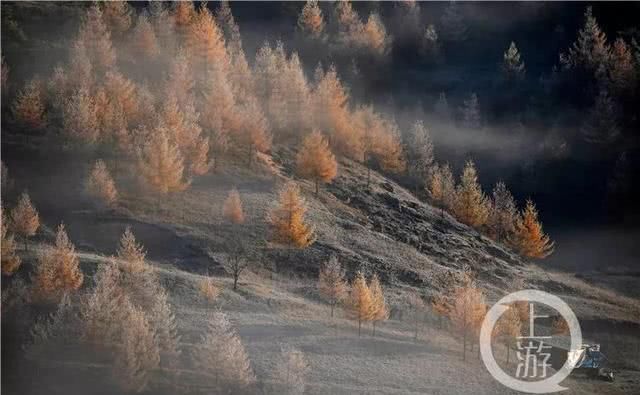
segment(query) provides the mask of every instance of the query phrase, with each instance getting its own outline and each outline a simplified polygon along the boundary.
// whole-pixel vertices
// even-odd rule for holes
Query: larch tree
[[[136,121],[139,117],[139,102],[137,94],[137,88],[134,82],[126,77],[122,74],[116,71],[108,71],[105,76],[104,84],[105,92],[111,103],[117,103],[121,106],[126,118],[126,122],[131,123]]]
[[[597,97],[593,106],[589,111],[584,120],[580,130],[585,140],[590,143],[603,145],[610,144],[619,139],[621,132],[619,118],[619,109],[614,100],[605,89],[601,89]]]
[[[474,129],[479,129],[481,126],[481,120],[478,97],[475,93],[471,93],[468,99],[463,101],[463,105],[461,109],[462,117],[462,125],[467,128]]]
[[[210,384],[214,392],[219,393],[227,392],[234,393],[242,393],[255,384],[256,379],[247,354],[239,336],[233,329],[230,322],[224,313],[216,312],[211,315],[207,323],[206,332],[202,334],[199,346],[195,348],[192,356],[196,367],[211,380]]]
[[[296,159],[297,172],[301,177],[312,179],[315,185],[315,193],[318,194],[318,186],[319,182],[327,183],[332,181],[337,176],[337,162],[329,147],[328,141],[324,137],[320,131],[315,130],[310,134],[306,136],[298,153]]]
[[[95,285],[91,291],[82,297],[80,302],[79,313],[82,322],[81,337],[83,341],[98,346],[117,344],[120,339],[122,327],[126,312],[122,307],[127,297],[122,287],[120,270],[115,261],[111,260],[98,268],[94,277]]]
[[[168,137],[168,131],[164,128],[160,127],[151,135],[151,139],[144,147],[139,154],[139,169],[142,177],[146,184],[156,191],[162,194],[173,192],[182,191],[188,187],[189,182],[184,180],[184,162],[177,145],[171,142]]]
[[[83,17],[79,32],[77,38],[77,44],[83,48],[90,63],[93,71],[97,75],[102,75],[115,66],[116,60],[116,54],[111,42],[111,32],[105,21],[104,13],[99,5],[95,4],[89,8]]]
[[[230,190],[226,199],[223,205],[223,217],[233,224],[240,224],[244,223],[245,219],[241,198],[238,191],[235,187]]]
[[[118,195],[115,183],[105,163],[99,158],[95,163],[91,171],[88,176],[85,187],[88,194],[107,206],[113,206],[117,199]]]
[[[79,259],[75,251],[75,247],[68,238],[64,224],[60,224],[57,230],[55,246],[45,253],[41,254],[38,258],[38,266],[34,283],[37,293],[45,299],[54,299],[60,297],[62,294],[79,289],[83,282],[84,277],[82,272],[79,267]]]
[[[1,225],[0,223],[1,231],[0,243],[1,253],[0,251],[1,259],[1,270],[3,275],[9,276],[15,273],[22,263],[21,259],[16,252],[16,244],[13,235],[9,233],[7,219],[5,216],[3,208],[0,203],[0,217]]]
[[[33,78],[27,82],[25,86],[18,94],[12,107],[12,111],[15,118],[24,125],[32,129],[39,129],[43,128],[47,125],[47,121],[45,113],[46,105],[42,91],[42,83],[38,78]]]
[[[520,314],[515,306],[509,306],[505,313],[501,317],[498,321],[495,331],[497,332],[496,335],[505,346],[507,350],[507,358],[506,362],[509,363],[510,353],[510,349],[514,347],[517,337],[522,335],[522,324],[520,320]]]
[[[485,224],[487,220],[489,212],[489,205],[486,197],[482,190],[477,178],[477,174],[474,162],[470,160],[466,162],[461,179],[456,191],[454,210],[457,219],[466,224],[473,227],[479,227]]]
[[[377,273],[374,273],[370,281],[369,285],[369,289],[371,296],[372,304],[371,319],[373,326],[373,334],[375,337],[375,326],[377,322],[386,320],[389,316],[389,312],[387,307],[385,298],[383,290]]]
[[[182,155],[185,160],[186,169],[189,174],[196,175],[201,175],[206,173],[210,168],[210,163],[208,159],[209,147],[209,138],[201,136],[202,129],[198,123],[199,115],[193,104],[189,103],[181,105],[175,95],[170,94],[162,107],[158,121],[158,126],[171,132],[170,137],[173,142],[178,146]]]
[[[501,67],[504,78],[508,81],[515,81],[522,80],[525,75],[525,63],[521,59],[521,55],[514,41],[512,41],[508,49],[504,53],[503,58],[503,62]]]
[[[590,5],[586,10],[584,16],[584,24],[578,33],[577,39],[568,50],[568,53],[564,53],[560,55],[560,62],[563,67],[568,70],[580,67],[592,72],[597,72],[601,65],[606,65],[609,60],[610,54],[610,49],[606,35],[599,26],[592,12]]]
[[[134,47],[135,53],[145,59],[155,59],[160,53],[160,46],[154,29],[152,25],[149,21],[149,18],[147,14],[143,12],[138,17],[133,33],[132,42]]]
[[[223,33],[219,28],[212,14],[206,5],[201,5],[190,25],[187,33],[185,46],[192,63],[193,70],[202,81],[208,78],[212,70],[218,69],[221,73],[228,71],[229,63],[229,59],[225,44]]]
[[[466,351],[468,338],[473,335],[477,328],[479,322],[481,323],[486,311],[485,297],[481,290],[477,288],[473,282],[469,282],[456,288],[453,294],[453,301],[450,313],[450,318],[456,330],[463,339],[463,360],[466,360]]]
[[[632,92],[639,77],[635,71],[633,55],[629,46],[624,40],[625,39],[618,37],[614,43],[611,54],[610,63],[608,71],[610,81],[611,91],[617,95],[621,96]]]
[[[443,165],[439,165],[436,163],[430,168],[425,186],[428,195],[436,205],[440,207],[444,216],[444,209],[452,210],[454,206],[456,192],[455,189],[455,180],[448,164]]]
[[[125,300],[122,307],[126,313],[123,318],[121,340],[117,346],[114,364],[114,374],[123,389],[133,392],[141,392],[148,388],[153,373],[160,365],[160,351],[156,339],[156,334],[153,327],[149,322],[143,310],[132,305]]]
[[[432,140],[429,131],[425,128],[424,124],[421,120],[417,120],[412,126],[407,147],[408,161],[411,172],[416,179],[415,183],[416,187],[416,192],[418,191],[419,183],[423,182],[429,173],[429,171],[434,162],[434,149]]]
[[[369,16],[366,23],[365,23],[359,36],[360,45],[378,55],[384,55],[388,52],[391,41],[387,34],[386,29],[378,13],[372,12]]]
[[[425,187],[428,197],[437,205],[442,206],[443,199],[444,195],[442,173],[440,166],[437,162],[430,168],[427,179],[425,183]]]
[[[132,10],[130,5],[125,1],[108,1],[103,3],[102,2],[103,18],[110,31],[117,35],[121,35],[128,31],[132,24]]]
[[[92,144],[97,142],[100,137],[100,131],[98,113],[94,99],[89,90],[84,87],[77,91],[65,102],[63,110],[63,123],[64,133],[74,140],[83,144]]]
[[[314,39],[320,39],[322,38],[325,25],[323,16],[317,0],[308,0],[302,9],[297,23],[300,30]]]
[[[40,221],[38,212],[32,204],[29,195],[25,192],[23,192],[16,206],[10,211],[11,227],[14,232],[20,236],[23,239],[25,251],[28,249],[28,238],[36,234],[37,231],[40,226]]]
[[[222,73],[216,73],[206,80],[203,92],[203,98],[200,102],[201,123],[205,132],[209,137],[211,151],[213,156],[214,168],[218,167],[224,153],[228,150],[230,143],[230,139],[237,136],[241,131],[242,114],[238,113],[232,86],[228,80]]]
[[[334,309],[335,305],[345,300],[348,295],[349,286],[345,278],[345,272],[336,256],[332,256],[320,269],[318,283],[318,289],[322,298],[326,300],[331,306],[331,316],[333,319]]]
[[[271,225],[273,230],[273,241],[277,243],[288,245],[298,248],[305,248],[314,242],[314,231],[313,227],[306,223],[305,216],[307,209],[305,199],[301,196],[299,188],[295,182],[289,181],[279,190],[278,205],[269,212],[267,219]]]
[[[130,273],[140,273],[147,270],[147,266],[145,262],[146,254],[143,246],[137,242],[133,233],[129,227],[127,227],[121,237],[119,243],[116,254],[118,259],[120,260],[120,267]]]
[[[523,256],[531,258],[536,258],[541,259],[546,257],[553,253],[554,247],[554,243],[550,240],[549,236],[544,233],[542,226],[538,219],[538,212],[532,200],[527,200],[525,208],[516,223],[514,241],[515,245]]]
[[[189,33],[190,26],[194,21],[196,17],[196,12],[193,1],[182,1],[173,3],[172,18],[171,18],[174,24],[180,40],[184,43]]]
[[[291,395],[304,394],[306,383],[306,376],[310,370],[309,364],[301,351],[292,347],[282,347],[280,358],[275,368],[275,378],[280,383],[283,394]]]
[[[492,198],[487,223],[489,229],[490,235],[500,241],[507,241],[512,237],[515,230],[515,224],[518,216],[518,212],[514,198],[507,188],[505,183],[501,181],[495,185],[492,194]]]
[[[332,145],[337,152],[354,160],[362,161],[364,156],[363,129],[353,127],[351,115],[348,108],[349,95],[338,76],[333,64],[325,74],[320,66],[316,69],[316,86],[313,93],[314,123],[319,130],[325,131],[329,134]]]
[[[269,130],[269,124],[258,102],[254,99],[249,99],[239,107],[239,113],[243,115],[241,123],[243,132],[239,140],[247,147],[249,164],[252,164],[257,153],[266,153],[271,149],[272,141],[272,136]]]
[[[193,73],[186,52],[183,50],[179,50],[170,63],[167,78],[165,82],[164,92],[167,97],[174,96],[177,100],[179,106],[186,106],[192,104],[193,100],[195,83]]]
[[[375,311],[373,299],[365,278],[363,272],[358,272],[351,286],[350,294],[346,304],[348,315],[353,319],[358,321],[358,335],[360,338],[361,330],[361,324],[372,319],[372,312]]]

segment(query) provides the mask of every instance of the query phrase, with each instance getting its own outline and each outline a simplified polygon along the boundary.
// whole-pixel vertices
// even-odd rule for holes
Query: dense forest
[[[263,371],[255,370],[242,339],[220,306],[208,312],[204,333],[180,339],[187,321],[171,304],[185,303],[184,287],[213,304],[226,292],[245,299],[246,278],[266,276],[256,262],[269,261],[269,285],[277,268],[293,261],[317,282],[317,299],[329,305],[332,323],[335,307],[342,307],[361,337],[362,323],[379,324],[392,316],[391,291],[396,284],[415,320],[415,341],[419,336],[419,315],[429,311],[460,335],[464,360],[469,343],[472,351],[492,293],[483,282],[504,281],[498,287],[512,290],[525,262],[558,262],[583,253],[571,245],[561,250],[564,229],[614,228],[631,239],[637,230],[640,68],[640,32],[633,17],[640,9],[636,2],[613,7],[575,3],[520,3],[312,2],[164,2],[2,3],[2,258],[3,312],[26,304],[23,314],[5,326],[30,361],[49,360],[65,345],[63,357],[88,366],[110,367],[117,389],[127,392],[165,390],[183,375],[196,381],[177,388],[186,392],[205,390],[254,393],[268,382]],[[446,254],[424,245],[441,241],[403,231],[419,219],[458,244],[450,250],[483,250],[445,262],[427,278],[386,266],[373,253],[369,262],[345,261],[346,250],[331,249],[327,206],[363,210],[364,214],[348,212],[336,222],[347,229],[367,229],[440,257]],[[213,234],[215,241],[187,257],[207,261],[206,271],[189,267],[184,273],[198,272],[197,279],[156,267],[128,225],[111,257],[91,243],[76,244],[61,217],[80,213],[84,230],[108,218],[143,223],[173,223],[179,232]],[[268,373],[282,393],[303,393],[309,367],[301,350],[284,346]],[[508,355],[513,346],[504,336],[521,333],[529,314],[524,306],[514,304],[498,328]],[[81,192],[53,177],[56,167],[81,180]],[[208,203],[212,176],[225,191],[225,199]],[[266,211],[256,201],[266,179],[272,196]],[[481,266],[495,258],[507,264],[491,273]],[[154,245],[160,250],[180,247],[171,237]],[[227,291],[212,273],[218,269],[231,280]],[[566,322],[555,320],[553,331],[566,332]],[[385,224],[383,210],[400,213]],[[350,182],[361,195],[339,189]],[[224,241],[214,226],[224,226]],[[381,195],[386,207],[374,208]],[[295,255],[316,247],[309,256]],[[243,180],[253,187],[237,188]],[[71,347],[65,338],[79,339]]]

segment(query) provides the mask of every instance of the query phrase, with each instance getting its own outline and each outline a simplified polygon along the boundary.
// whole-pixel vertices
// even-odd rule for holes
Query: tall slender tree
[[[361,330],[361,324],[372,319],[374,308],[374,302],[369,288],[363,273],[359,271],[351,286],[350,294],[346,304],[348,313],[351,318],[358,321],[358,335],[360,338]]]
[[[171,192],[182,191],[188,187],[189,182],[184,180],[184,162],[177,146],[169,141],[168,132],[165,128],[161,127],[155,130],[150,140],[141,151],[139,155],[139,167],[141,175],[146,184],[159,193],[164,194]]]
[[[273,240],[277,243],[281,243],[299,248],[303,248],[308,246],[314,242],[314,229],[305,221],[305,214],[307,210],[305,199],[301,196],[299,188],[295,182],[291,181],[283,186],[279,192],[279,201],[277,206],[270,211],[267,218],[273,229]]]
[[[79,289],[83,282],[84,277],[82,272],[79,267],[79,259],[75,251],[75,247],[68,238],[64,224],[60,224],[57,231],[55,246],[46,253],[39,256],[38,261],[38,266],[34,282],[37,291],[39,295],[46,299],[53,299],[58,298],[65,293]]]
[[[525,208],[517,222],[515,231],[514,242],[521,254],[527,257],[541,259],[546,257],[553,253],[554,248],[554,244],[550,239],[543,231],[542,225],[538,219],[538,212],[532,200],[527,200]]]
[[[21,236],[24,242],[24,247],[26,251],[28,248],[28,238],[36,234],[37,231],[40,226],[40,221],[38,212],[32,204],[29,196],[27,192],[23,192],[17,204],[10,213],[11,225],[14,232]]]
[[[485,224],[488,218],[489,208],[488,200],[482,190],[477,178],[477,174],[474,162],[470,160],[466,162],[461,179],[460,185],[457,187],[454,207],[455,215],[461,222],[474,227],[479,227]]]
[[[334,309],[335,305],[345,300],[348,294],[348,284],[345,278],[345,273],[341,265],[336,256],[332,256],[322,267],[319,273],[318,288],[321,295],[331,306],[331,316],[333,319]]]
[[[327,183],[334,179],[337,174],[337,162],[333,154],[330,149],[327,141],[322,134],[317,130],[306,136],[297,155],[296,161],[298,174],[305,178],[309,178],[313,180],[315,185],[315,193],[318,194],[318,186],[319,182]]]

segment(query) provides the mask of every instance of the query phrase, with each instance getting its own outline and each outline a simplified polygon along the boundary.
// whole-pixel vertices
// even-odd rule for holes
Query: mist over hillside
[[[585,339],[600,343],[618,380],[613,383],[573,375],[566,381],[572,394],[629,394],[640,388],[638,287],[640,283],[638,207],[640,56],[639,3],[323,2],[6,2],[2,2],[2,389],[9,393],[302,393],[513,393],[491,377],[480,359],[479,330],[490,306],[507,293],[528,288],[550,292],[566,301],[578,316]],[[524,332],[531,312],[516,302],[495,328],[493,348],[504,370],[515,369],[513,337]],[[568,329],[563,317],[553,315],[543,320],[543,331],[564,335]]]

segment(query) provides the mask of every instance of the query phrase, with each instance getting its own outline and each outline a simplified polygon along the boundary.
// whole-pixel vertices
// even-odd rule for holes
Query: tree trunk
[[[315,194],[317,197],[319,190],[318,184],[319,184],[317,177],[315,180]]]
[[[331,303],[331,313],[330,315],[332,319],[334,316],[334,303]]]
[[[362,336],[361,335],[361,319],[359,319],[358,322],[358,337]]]
[[[376,321],[373,321],[372,324],[372,330],[373,328],[372,332],[374,338],[375,337]]]
[[[510,352],[510,348],[508,344],[506,345],[507,351],[507,359],[506,361],[508,365],[509,362]]]
[[[239,274],[235,274],[234,277],[233,290],[237,290],[237,284],[239,276]]]
[[[367,183],[366,185],[368,189],[370,185],[370,176],[371,170],[368,164],[367,166]]]

